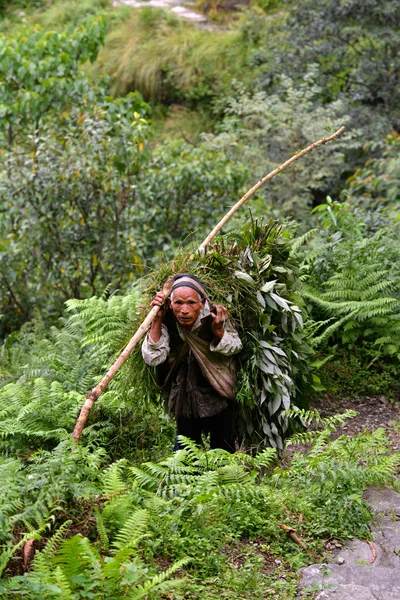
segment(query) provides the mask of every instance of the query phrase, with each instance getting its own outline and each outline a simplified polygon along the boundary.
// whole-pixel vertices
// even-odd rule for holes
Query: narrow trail
[[[133,8],[140,8],[148,6],[169,10],[184,19],[205,26],[211,25],[211,24],[205,15],[192,10],[192,3],[181,0],[116,0],[113,4],[113,6],[124,4]]]

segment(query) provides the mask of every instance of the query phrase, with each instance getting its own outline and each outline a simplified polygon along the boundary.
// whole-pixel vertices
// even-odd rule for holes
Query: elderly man
[[[189,274],[177,274],[174,278],[168,307],[158,313],[142,346],[142,354],[146,364],[157,368],[157,381],[168,398],[168,410],[175,414],[177,422],[177,434],[188,437],[200,445],[202,433],[210,433],[210,448],[221,448],[234,453],[233,423],[234,409],[234,388],[236,381],[236,367],[233,355],[241,351],[242,345],[237,332],[228,318],[228,312],[225,307],[210,304],[203,285],[197,277]],[[164,303],[164,295],[159,291],[150,305],[162,307]],[[180,447],[176,442],[175,449]]]

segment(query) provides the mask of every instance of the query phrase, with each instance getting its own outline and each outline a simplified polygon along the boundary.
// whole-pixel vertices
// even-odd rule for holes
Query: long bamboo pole
[[[103,392],[127,359],[140,340],[148,330],[152,321],[159,311],[159,307],[155,306],[151,310],[121,354],[108,371],[98,385],[93,388],[87,395],[81,410],[71,437],[78,443],[92,407],[94,403]],[[199,247],[199,252],[204,252],[206,248],[226,223],[233,215],[248,199],[252,195],[266,182],[307,153],[320,146],[336,138],[344,132],[345,128],[344,125],[336,132],[313,143],[293,156],[260,180],[240,199],[220,221],[205,239]],[[169,296],[172,285],[172,278],[169,278],[163,289],[165,300]]]

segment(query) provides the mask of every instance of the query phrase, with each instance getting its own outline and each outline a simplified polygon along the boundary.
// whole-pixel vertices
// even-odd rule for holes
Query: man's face
[[[177,320],[181,326],[187,329],[191,329],[195,323],[206,300],[201,300],[199,294],[189,287],[181,287],[173,292],[173,296],[171,302],[171,308]]]

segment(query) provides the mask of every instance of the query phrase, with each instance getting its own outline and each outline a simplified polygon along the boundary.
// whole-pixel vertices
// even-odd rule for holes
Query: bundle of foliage
[[[238,358],[240,365],[236,397],[241,410],[241,415],[238,430],[245,444],[270,445],[282,449],[284,436],[288,433],[288,420],[281,412],[291,407],[302,404],[311,388],[312,378],[309,366],[310,353],[303,328],[302,300],[297,291],[298,283],[296,266],[290,255],[289,235],[277,222],[271,221],[266,224],[253,220],[240,229],[222,236],[203,256],[184,250],[172,261],[152,271],[147,290],[150,294],[154,294],[173,273],[188,272],[197,275],[204,284],[212,301],[226,306],[237,327],[244,346]]]
[[[353,412],[321,420],[318,413],[295,412],[305,422],[315,421],[316,431],[292,438],[291,444],[308,442],[311,448],[307,454],[296,453],[290,466],[276,465],[276,449],[265,449],[256,457],[240,453],[232,455],[220,450],[204,451],[185,439],[186,447],[158,463],[147,462],[139,467],[130,465],[124,460],[116,462],[102,472],[93,468],[93,475],[101,480],[101,495],[92,498],[92,506],[88,505],[98,527],[90,535],[74,534],[73,523],[68,519],[45,546],[38,550],[26,576],[11,576],[6,567],[13,567],[12,555],[18,548],[6,546],[0,558],[5,577],[0,585],[2,596],[9,597],[19,593],[32,600],[40,595],[44,600],[56,597],[75,598],[156,598],[172,586],[185,584],[185,591],[177,592],[179,598],[204,598],[217,587],[214,575],[226,573],[231,545],[240,541],[261,539],[270,559],[277,555],[284,564],[297,568],[311,559],[302,548],[294,544],[280,528],[280,524],[293,526],[311,551],[321,552],[325,537],[368,537],[370,512],[362,497],[366,485],[394,484],[400,455],[389,455],[384,431],[364,432],[353,439],[343,435],[332,442],[331,435]],[[262,589],[247,589],[246,597],[265,597],[267,589],[271,589],[271,577],[257,580]],[[18,490],[9,487],[0,502],[10,505],[18,499]],[[186,577],[168,582],[172,574],[185,565]],[[174,564],[165,573],[160,573],[159,564]],[[37,531],[29,534],[39,539],[44,535]],[[295,590],[292,585],[287,597],[294,598]],[[229,590],[230,583],[227,579],[221,583]],[[280,568],[275,577],[283,574]]]

